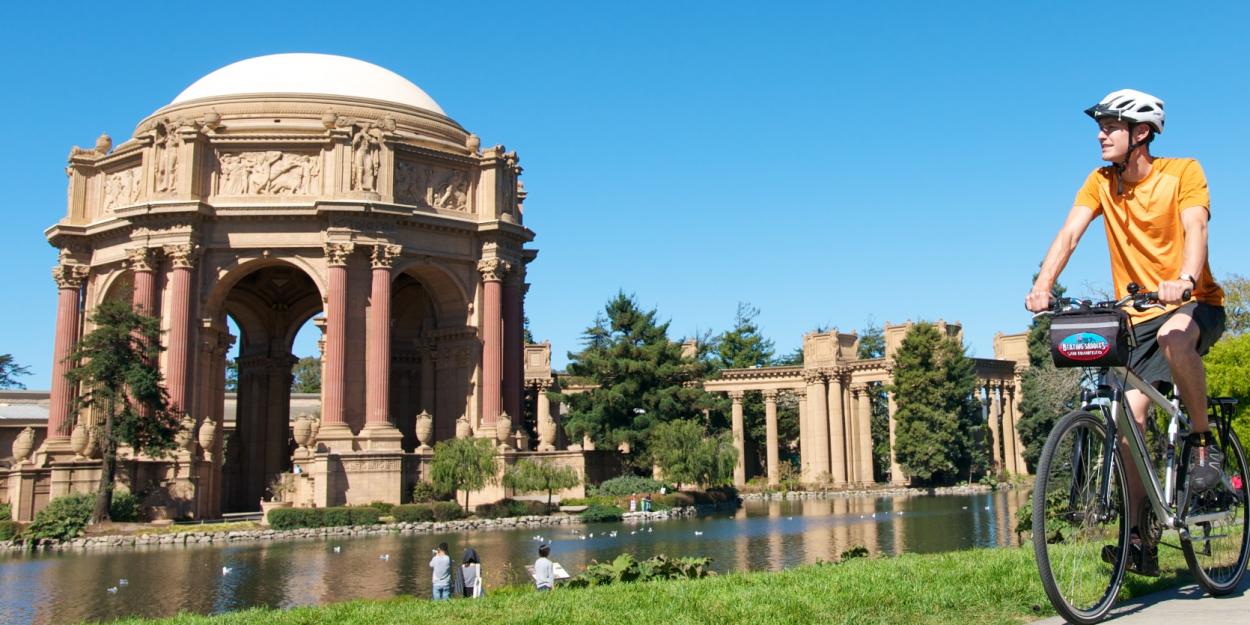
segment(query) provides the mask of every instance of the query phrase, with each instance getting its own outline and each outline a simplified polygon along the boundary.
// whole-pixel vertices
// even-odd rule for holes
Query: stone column
[[[994,468],[998,471],[1006,470],[1002,449],[1005,441],[1002,436],[1001,413],[1001,405],[997,397],[995,385],[988,382],[985,386],[985,394],[988,407],[988,421],[991,434],[991,455]]]
[[[324,248],[327,264],[327,291],[325,312],[326,322],[322,420],[317,436],[319,442],[334,451],[353,451],[353,433],[345,421],[345,376],[348,274],[347,269],[348,260],[354,249],[354,243],[344,243],[327,243]]]
[[[888,414],[889,436],[891,483],[897,485],[907,484],[908,480],[904,475],[902,469],[897,460],[896,443],[896,416],[897,408],[896,404],[895,393],[891,392],[888,395]]]
[[[133,286],[132,305],[136,312],[141,312],[148,315],[154,315],[157,307],[153,248],[131,248],[127,250],[129,264],[133,277]]]
[[[811,445],[808,438],[810,427],[807,422],[807,392],[806,387],[790,389],[795,396],[798,409],[798,420],[800,429],[799,438],[799,461],[800,480],[806,479],[807,466],[810,461],[810,453]]]
[[[734,483],[736,487],[742,487],[746,484],[745,465],[745,443],[743,406],[742,402],[744,395],[744,391],[730,391],[729,395],[732,401],[731,412],[731,419],[733,442],[737,455],[734,470]]]
[[[88,266],[63,262],[52,270],[52,274],[58,288],[57,322],[55,335],[47,435],[40,452],[73,455],[69,440],[73,421],[71,417],[75,388],[66,376],[72,367],[68,359],[75,348],[81,324],[79,305],[81,289],[88,273]]]
[[[190,392],[187,383],[192,297],[191,286],[196,246],[189,244],[166,245],[164,251],[171,261],[172,267],[169,284],[170,294],[167,316],[169,323],[166,382],[171,406],[175,411],[189,411]]]
[[[779,485],[779,450],[776,400],[778,392],[774,390],[764,390],[763,395],[765,403],[766,435],[766,456],[768,484],[771,488]]]
[[[502,308],[503,338],[502,389],[503,411],[512,416],[515,425],[523,422],[523,376],[524,353],[523,326],[523,300],[525,288],[522,270],[523,265],[517,265],[504,282]]]
[[[804,477],[804,482],[815,483],[819,478],[830,479],[831,473],[829,450],[830,437],[826,406],[827,394],[824,381],[824,374],[817,371],[804,372],[807,385],[808,420],[812,431],[807,440],[811,443],[812,449],[804,451],[804,467],[807,471]]]
[[[373,246],[371,265],[372,269],[371,297],[366,343],[366,423],[362,432],[363,446],[367,449],[400,449],[402,445],[402,434],[391,421],[389,413],[391,366],[391,272],[394,260],[402,251],[399,245],[382,244]]]
[[[1009,395],[1011,420],[1011,426],[1010,433],[1015,451],[1014,461],[1016,465],[1015,473],[1022,475],[1028,475],[1028,471],[1024,456],[1024,446],[1019,434],[1018,423],[1020,412],[1020,377],[1014,378],[1014,384],[1006,389]]]
[[[1000,382],[994,388],[994,404],[1001,417],[1003,453],[1003,466],[1004,470],[1014,474],[1017,470],[1014,460],[1016,455],[1015,441],[1012,435],[1013,426],[1009,408],[1006,404],[1006,391]]]
[[[482,369],[483,413],[479,430],[485,434],[494,434],[494,426],[501,409],[501,387],[503,350],[502,337],[503,324],[501,282],[510,268],[510,263],[497,258],[479,260],[478,269],[482,276],[484,288],[482,314]]]
[[[842,380],[839,372],[830,370],[827,374],[828,382],[828,407],[829,439],[831,475],[834,484],[843,485],[848,482],[848,465],[852,465],[850,455],[846,452],[850,449],[848,431],[844,411],[844,396]]]
[[[858,481],[865,484],[873,483],[872,431],[871,426],[872,412],[870,388],[868,384],[860,384],[853,387],[852,391],[857,399],[856,422],[856,437],[858,469]]]

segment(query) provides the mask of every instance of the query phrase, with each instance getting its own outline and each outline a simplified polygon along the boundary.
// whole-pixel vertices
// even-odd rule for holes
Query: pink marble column
[[[501,408],[501,389],[503,346],[502,292],[501,281],[510,268],[509,263],[500,259],[492,258],[479,261],[478,269],[482,276],[484,289],[484,300],[482,310],[482,381],[483,397],[481,429],[490,432],[489,428],[493,428]]]
[[[318,439],[327,441],[332,448],[334,440],[351,440],[352,433],[345,421],[344,414],[345,401],[344,390],[345,379],[347,295],[347,264],[349,256],[354,250],[354,243],[327,243],[324,248],[327,261],[326,330],[325,365],[323,384],[323,402],[321,427],[318,432]]]
[[[148,315],[154,315],[157,307],[154,266],[152,248],[132,248],[127,250],[128,258],[133,277],[133,285],[132,306],[136,311]]]
[[[522,417],[523,389],[523,317],[522,307],[523,279],[515,270],[504,284],[502,306],[503,334],[502,397],[504,411],[512,417],[514,423],[519,423]]]
[[[59,444],[68,450],[68,440],[72,424],[71,411],[74,389],[66,375],[72,367],[68,359],[76,344],[80,325],[80,314],[79,310],[80,292],[88,271],[87,266],[63,263],[53,269],[53,276],[58,288],[58,301],[56,331],[55,335],[46,448]]]
[[[191,274],[193,269],[195,246],[187,244],[165,246],[165,254],[170,257],[172,268],[169,284],[170,293],[168,315],[169,324],[166,379],[171,408],[176,411],[184,411],[189,409],[189,396],[187,383],[190,333],[191,301]]]
[[[391,272],[394,259],[401,251],[401,245],[375,245],[372,256],[372,276],[369,321],[367,329],[366,394],[366,422],[363,437],[367,440],[369,449],[390,448],[401,448],[402,435],[389,418],[391,347]]]

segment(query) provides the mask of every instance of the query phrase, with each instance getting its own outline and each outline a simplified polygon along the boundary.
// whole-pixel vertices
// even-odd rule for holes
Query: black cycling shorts
[[[1197,347],[1199,355],[1205,355],[1225,330],[1225,311],[1223,307],[1197,302],[1190,302],[1168,313],[1134,325],[1132,329],[1136,345],[1132,351],[1130,358],[1130,368],[1145,381],[1159,387],[1160,383],[1170,385],[1172,378],[1169,366],[1157,340],[1157,332],[1168,319],[1177,314],[1186,314],[1192,317],[1197,325],[1200,333]]]

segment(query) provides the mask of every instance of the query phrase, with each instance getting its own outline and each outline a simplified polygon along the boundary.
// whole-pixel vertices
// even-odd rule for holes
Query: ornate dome
[[[343,56],[309,53],[288,53],[254,57],[225,66],[201,78],[181,92],[169,106],[205,99],[241,95],[266,94],[317,94],[378,100],[409,106],[446,116],[442,108],[424,91],[402,76],[374,64]]]

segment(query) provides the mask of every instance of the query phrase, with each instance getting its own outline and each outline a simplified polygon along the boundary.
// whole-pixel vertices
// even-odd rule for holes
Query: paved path
[[[1182,625],[1188,623],[1200,623],[1204,625],[1245,625],[1250,622],[1250,574],[1243,581],[1238,592],[1219,598],[1210,597],[1194,584],[1141,597],[1119,604],[1112,612],[1107,622],[1116,625]],[[1060,625],[1066,622],[1061,618],[1055,617],[1034,623],[1033,625]]]

